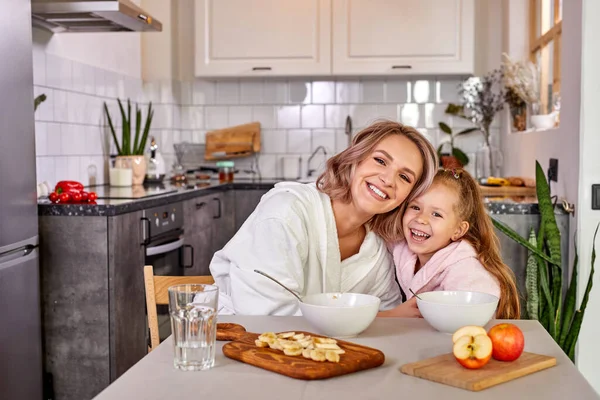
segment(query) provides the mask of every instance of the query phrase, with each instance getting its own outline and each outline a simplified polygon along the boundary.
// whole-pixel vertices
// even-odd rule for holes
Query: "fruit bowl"
[[[323,293],[304,296],[299,304],[300,309],[305,319],[316,329],[318,333],[333,337],[342,338],[354,337],[364,331],[374,320],[379,310],[380,302],[379,298],[371,295],[354,293]]]
[[[486,293],[467,291],[436,291],[432,292],[418,293],[417,304],[419,309],[423,317],[432,327],[441,332],[448,333],[453,333],[461,327],[469,325],[484,326],[490,321],[496,310],[499,301],[498,297]]]

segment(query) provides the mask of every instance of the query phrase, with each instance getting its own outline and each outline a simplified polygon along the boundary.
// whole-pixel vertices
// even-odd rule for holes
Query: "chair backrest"
[[[157,311],[157,305],[168,305],[169,301],[168,294],[168,287],[183,284],[214,284],[214,279],[210,276],[154,276],[151,264],[144,267],[144,275],[147,311],[148,324],[150,332],[150,339],[151,343],[149,349],[150,352],[160,344]]]

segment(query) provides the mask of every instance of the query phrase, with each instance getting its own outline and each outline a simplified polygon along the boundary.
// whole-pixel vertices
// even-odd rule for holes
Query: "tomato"
[[[85,191],[82,191],[81,194],[82,198],[81,199],[82,202],[87,202],[89,199],[89,193]]]
[[[59,195],[60,204],[61,203],[68,203],[70,201],[71,197],[72,196],[68,193],[64,193],[64,192]]]
[[[80,193],[72,193],[71,196],[73,202],[76,203],[80,203],[82,200],[82,194]]]
[[[53,192],[48,195],[49,199],[52,203],[56,203],[58,201],[59,197],[59,195],[55,192]]]
[[[89,192],[88,197],[88,201],[91,202],[95,201],[97,198],[97,194],[94,192]]]

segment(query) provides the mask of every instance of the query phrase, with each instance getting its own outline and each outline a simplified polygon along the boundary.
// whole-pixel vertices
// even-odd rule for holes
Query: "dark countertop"
[[[86,190],[95,192],[99,195],[96,204],[54,204],[46,199],[39,199],[38,204],[38,215],[43,216],[112,216],[177,202],[205,195],[222,192],[229,190],[268,190],[281,180],[272,179],[268,180],[252,180],[240,180],[227,184],[221,184],[214,180],[194,185],[176,185],[166,182],[161,184],[138,186],[123,188],[106,185],[85,188]],[[485,198],[485,205],[491,214],[539,214],[539,208],[534,198],[500,197]]]

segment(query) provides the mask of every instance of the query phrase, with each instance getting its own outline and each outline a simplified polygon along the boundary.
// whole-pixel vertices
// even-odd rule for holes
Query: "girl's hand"
[[[395,308],[390,310],[382,311],[377,314],[378,317],[390,317],[413,318],[423,318],[417,306],[416,297],[414,297],[409,300],[401,304]]]

